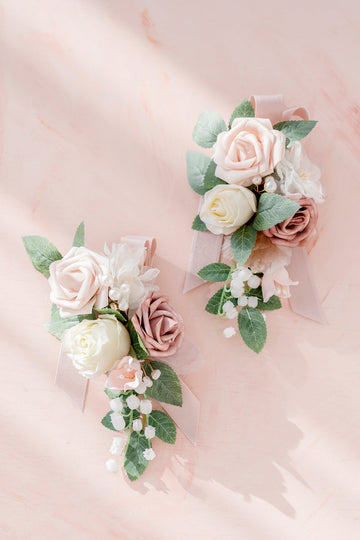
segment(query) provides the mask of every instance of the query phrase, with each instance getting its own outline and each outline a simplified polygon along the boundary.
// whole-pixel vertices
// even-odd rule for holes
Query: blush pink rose
[[[137,390],[142,383],[142,375],[143,375],[140,361],[130,356],[122,358],[115,368],[110,371],[106,384],[106,387],[110,390],[114,391],[121,390],[125,391],[130,390]]]
[[[132,321],[135,329],[139,334],[151,357],[167,357],[175,354],[181,345],[183,340],[184,326],[181,316],[172,308],[168,302],[168,298],[158,293],[152,293],[140,306],[133,316]]]
[[[316,232],[316,227],[318,219],[318,209],[314,199],[303,197],[296,201],[301,207],[294,215],[280,223],[263,232],[265,236],[267,236],[274,245],[283,246],[293,248],[306,245],[311,238]]]
[[[278,163],[284,158],[286,137],[281,132],[273,129],[269,119],[255,118],[236,118],[233,122],[230,130],[219,134],[214,148],[215,152],[213,158],[217,165],[215,173],[217,177],[229,183],[235,183],[249,187],[256,176],[265,176],[271,174]]]
[[[93,307],[104,308],[108,303],[108,288],[104,285],[107,266],[105,257],[91,251],[84,247],[72,247],[68,253],[61,259],[51,263],[49,270],[50,274],[49,283],[51,289],[50,298],[53,303],[59,307],[61,316],[64,317],[91,313]]]

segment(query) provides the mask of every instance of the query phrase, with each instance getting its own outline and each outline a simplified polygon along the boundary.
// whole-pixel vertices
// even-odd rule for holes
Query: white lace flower
[[[229,338],[235,335],[236,333],[236,332],[235,328],[230,326],[231,327],[228,327],[223,330],[223,334],[225,338]]]
[[[152,283],[159,274],[159,270],[155,268],[149,268],[144,266],[146,251],[145,247],[138,247],[130,246],[124,242],[119,244],[113,244],[111,251],[106,244],[104,250],[108,264],[106,282],[109,288],[109,295],[112,300],[118,302],[119,307],[122,311],[131,310],[135,310],[149,294],[151,292],[158,290],[157,286]]]
[[[149,461],[154,459],[157,456],[152,448],[148,448],[144,450],[143,453],[144,458]]]
[[[109,452],[113,455],[120,455],[124,446],[124,440],[120,437],[114,437],[112,441],[111,448],[110,446]]]
[[[299,197],[304,196],[308,198],[312,198],[318,204],[324,202],[324,193],[323,188],[319,180],[321,175],[320,169],[310,161],[305,151],[300,142],[296,142],[290,149],[286,150],[284,159],[276,166],[276,172],[280,178],[277,182],[279,192],[286,196]]]
[[[156,430],[155,427],[151,426],[146,426],[145,429],[145,437],[148,439],[153,439],[151,438],[155,437]]]
[[[134,431],[138,432],[142,430],[142,420],[140,419],[135,419],[132,424],[132,427]]]
[[[140,402],[140,412],[146,415],[150,414],[152,411],[152,402],[149,400],[145,399]]]
[[[111,458],[107,460],[105,465],[106,465],[107,470],[114,473],[118,472],[119,468],[119,466],[116,461],[116,460]]]

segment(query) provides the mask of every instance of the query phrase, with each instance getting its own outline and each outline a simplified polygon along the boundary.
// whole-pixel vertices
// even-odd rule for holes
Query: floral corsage
[[[199,213],[195,218],[192,227],[197,231],[208,231],[198,235],[191,261],[194,268],[197,256],[202,262],[214,252],[212,263],[194,270],[201,279],[212,282],[223,282],[222,286],[210,299],[206,306],[206,311],[219,317],[237,320],[237,327],[246,345],[258,354],[264,348],[267,334],[264,311],[280,309],[281,299],[290,297],[290,286],[298,284],[290,278],[287,267],[290,263],[294,249],[308,245],[314,241],[318,216],[318,205],[324,201],[324,193],[320,181],[320,169],[311,163],[300,141],[314,128],[316,122],[307,119],[307,109],[299,108],[272,115],[284,121],[274,122],[266,117],[257,117],[256,101],[244,99],[235,109],[227,125],[217,113],[206,111],[202,113],[194,129],[193,138],[196,143],[205,148],[211,148],[211,157],[199,152],[191,151],[187,152],[187,174],[190,185],[194,191],[202,196]],[[224,337],[232,337],[236,332],[234,325],[223,329]],[[278,105],[279,95],[273,101]],[[212,235],[217,235],[217,239],[210,240]]]
[[[37,236],[23,237],[25,247],[35,268],[49,279],[50,297],[53,305],[51,319],[45,324],[46,330],[62,341],[61,361],[68,360],[71,370],[70,377],[81,375],[86,380],[105,375],[105,392],[109,399],[110,410],[101,421],[104,426],[120,434],[113,439],[109,452],[114,456],[106,462],[107,469],[115,473],[120,468],[116,456],[122,456],[125,472],[130,480],[135,480],[141,476],[155,455],[152,442],[155,438],[174,445],[176,438],[176,428],[172,419],[162,410],[153,408],[153,399],[163,404],[182,406],[182,390],[179,378],[166,359],[176,354],[183,341],[184,327],[182,319],[153,282],[160,271],[150,265],[156,242],[139,237],[126,237],[121,243],[112,245],[111,249],[105,245],[103,255],[84,247],[84,223],[77,228],[72,248],[64,257],[48,239]]]

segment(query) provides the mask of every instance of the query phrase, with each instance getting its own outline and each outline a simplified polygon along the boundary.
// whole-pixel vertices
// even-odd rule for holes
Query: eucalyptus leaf
[[[49,276],[49,267],[51,263],[62,258],[62,256],[55,246],[50,241],[45,238],[40,236],[33,235],[23,237],[23,243],[28,254],[35,269],[47,277]]]
[[[78,324],[86,319],[93,320],[97,317],[93,314],[72,316],[63,318],[61,317],[59,308],[53,303],[51,313],[51,318],[43,325],[47,331],[58,339],[61,339],[64,332],[68,329]]]
[[[213,263],[208,265],[201,269],[198,273],[199,276],[206,281],[215,282],[220,282],[227,281],[231,270],[230,266],[223,263]]]
[[[229,123],[229,127],[230,129],[235,118],[242,117],[253,117],[255,116],[255,112],[253,107],[248,99],[243,99],[237,106],[234,110],[231,116]]]
[[[178,406],[182,406],[182,392],[180,380],[174,370],[168,365],[162,362],[156,361],[151,361],[143,365],[146,375],[150,377],[153,370],[160,370],[161,374],[159,378],[153,381],[153,385],[146,390],[146,395],[160,402],[166,403]]]
[[[300,140],[307,136],[310,133],[317,123],[317,121],[305,120],[289,120],[291,121],[286,121],[275,124],[273,127],[275,129],[282,132],[285,136],[287,140],[286,147],[291,147],[295,142]]]
[[[231,240],[231,246],[234,257],[236,261],[240,264],[244,264],[247,260],[251,253],[256,241],[257,233],[251,224],[245,224],[233,233]]]
[[[192,229],[200,231],[207,231],[207,228],[205,223],[203,222],[198,214],[195,218],[192,225]]]
[[[144,458],[143,453],[147,448],[151,448],[151,443],[149,439],[146,439],[143,433],[133,431],[130,435],[129,438],[126,450],[124,464],[124,468],[129,479],[132,481],[136,480],[143,474],[147,467],[149,462]]]
[[[73,246],[76,247],[80,247],[84,246],[85,242],[85,227],[84,222],[85,221],[81,222],[76,231],[73,242]]]
[[[188,180],[191,187],[197,194],[203,195],[207,190],[204,186],[204,181],[205,175],[207,171],[211,161],[209,157],[204,154],[200,152],[192,151],[187,151],[186,155],[187,175]]]
[[[205,148],[211,148],[215,143],[217,139],[218,134],[226,130],[227,128],[225,122],[218,113],[211,111],[203,111],[200,116],[196,125],[193,131],[193,138],[196,143],[201,146]]]
[[[174,444],[176,440],[176,427],[174,423],[170,417],[165,413],[159,410],[154,410],[148,415],[147,420],[148,424],[155,428],[155,436],[159,439],[166,443],[170,444]]]
[[[246,345],[255,352],[258,353],[263,349],[266,341],[267,333],[265,321],[263,315],[257,309],[246,307],[241,309],[238,316],[238,327],[241,335]]]
[[[280,195],[272,193],[262,193],[259,200],[257,212],[254,221],[252,225],[257,231],[266,230],[292,216],[300,209],[300,205],[293,200],[292,200]]]

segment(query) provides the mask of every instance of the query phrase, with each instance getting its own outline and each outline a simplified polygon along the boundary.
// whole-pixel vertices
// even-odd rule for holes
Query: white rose
[[[87,378],[92,378],[108,371],[112,369],[117,361],[128,354],[130,347],[130,338],[127,329],[115,319],[103,317],[95,320],[85,320],[65,331],[62,338],[62,344],[64,352],[70,357],[75,367],[81,375]]]
[[[106,273],[106,258],[84,247],[72,247],[70,250],[63,258],[52,263],[49,268],[50,275],[49,282],[51,289],[50,300],[60,308],[60,316],[65,317],[82,314],[90,314],[94,305],[99,308],[107,306],[108,302],[108,287],[104,284]]]
[[[228,185],[222,184],[214,187],[204,195],[204,201],[200,213],[200,217],[210,231],[215,234],[223,234],[228,235],[233,233],[240,227],[249,221],[257,209],[257,202],[254,193],[248,189],[238,185]]]

